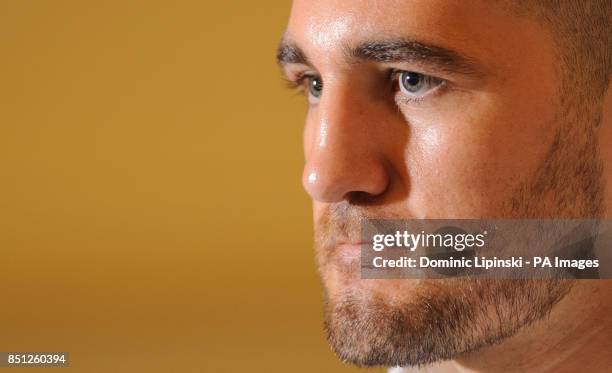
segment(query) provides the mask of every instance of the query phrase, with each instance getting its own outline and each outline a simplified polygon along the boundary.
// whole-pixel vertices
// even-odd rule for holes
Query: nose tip
[[[343,198],[342,193],[338,185],[337,181],[332,180],[332,178],[328,176],[323,176],[321,172],[307,167],[304,171],[303,180],[303,184],[305,189],[312,199],[321,202],[330,203],[337,202]]]
[[[330,203],[339,202],[347,198],[350,194],[359,193],[372,196],[376,196],[384,193],[387,188],[388,182],[388,177],[383,165],[373,161],[368,164],[355,162],[342,163],[323,160],[319,159],[308,163],[304,170],[303,177],[303,184],[305,189],[312,199],[321,202]]]

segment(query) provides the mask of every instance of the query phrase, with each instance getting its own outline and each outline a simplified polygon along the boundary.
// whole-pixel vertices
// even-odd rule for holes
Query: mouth
[[[356,241],[354,242],[339,242],[337,246],[337,254],[339,259],[343,262],[347,263],[351,263],[360,262],[361,256],[362,247],[365,245],[371,245],[371,242],[361,241]]]

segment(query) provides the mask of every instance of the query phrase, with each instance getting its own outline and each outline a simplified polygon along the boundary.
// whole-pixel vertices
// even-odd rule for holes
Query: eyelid
[[[311,71],[305,70],[307,71],[298,71],[291,74],[286,74],[286,82],[289,88],[295,90],[297,94],[307,97],[308,101],[310,107],[316,106],[320,98],[314,98],[311,93],[309,87],[309,83],[311,79],[317,78],[321,79],[319,74]]]
[[[390,79],[394,80],[399,78],[399,76],[403,73],[413,72],[414,73],[420,74],[426,77],[442,82],[447,82],[448,80],[437,76],[422,72],[416,69],[414,70],[392,68],[390,71]]]
[[[416,104],[439,94],[448,88],[449,84],[448,80],[431,75],[411,70],[397,69],[395,68],[390,70],[390,79],[392,83],[394,99],[397,103]],[[428,78],[440,82],[437,85],[422,96],[410,96],[400,92],[399,85],[399,78],[401,73],[412,72],[420,74]]]
[[[300,71],[291,74],[287,74],[286,80],[288,84],[290,89],[295,89],[301,91],[301,93],[306,93],[305,88],[306,88],[305,84],[308,79],[319,77],[319,75],[315,73],[308,71]]]

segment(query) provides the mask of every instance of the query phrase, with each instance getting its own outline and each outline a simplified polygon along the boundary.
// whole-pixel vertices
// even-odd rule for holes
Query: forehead
[[[439,24],[457,17],[450,17],[454,7],[461,9],[447,0],[401,0],[379,1],[353,0],[349,1],[337,0],[295,0],[292,7],[289,28],[311,38],[313,42],[322,46],[327,43],[337,41],[341,38],[363,36],[373,33],[392,33],[406,26],[407,21],[412,26],[418,26],[419,20],[424,20],[424,16],[428,13],[428,22],[437,20]],[[424,27],[425,22],[421,22]]]
[[[364,41],[391,38],[405,38],[452,49],[485,61],[489,59],[500,60],[504,63],[514,63],[511,51],[533,53],[546,42],[543,31],[537,24],[510,12],[499,5],[504,2],[485,0],[463,0],[459,1],[437,0],[387,0],[383,1],[369,0],[294,0],[285,39],[297,44],[311,58],[320,62],[335,59],[345,49]]]

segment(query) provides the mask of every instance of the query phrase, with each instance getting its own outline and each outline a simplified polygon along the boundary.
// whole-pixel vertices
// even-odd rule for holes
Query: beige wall
[[[276,1],[23,1],[0,1],[0,351],[70,351],[73,361],[71,370],[85,372],[347,372],[357,370],[340,364],[327,347],[321,328],[320,290],[311,249],[310,202],[300,187],[303,99],[285,89],[274,62],[274,50],[288,15],[289,3]]]

